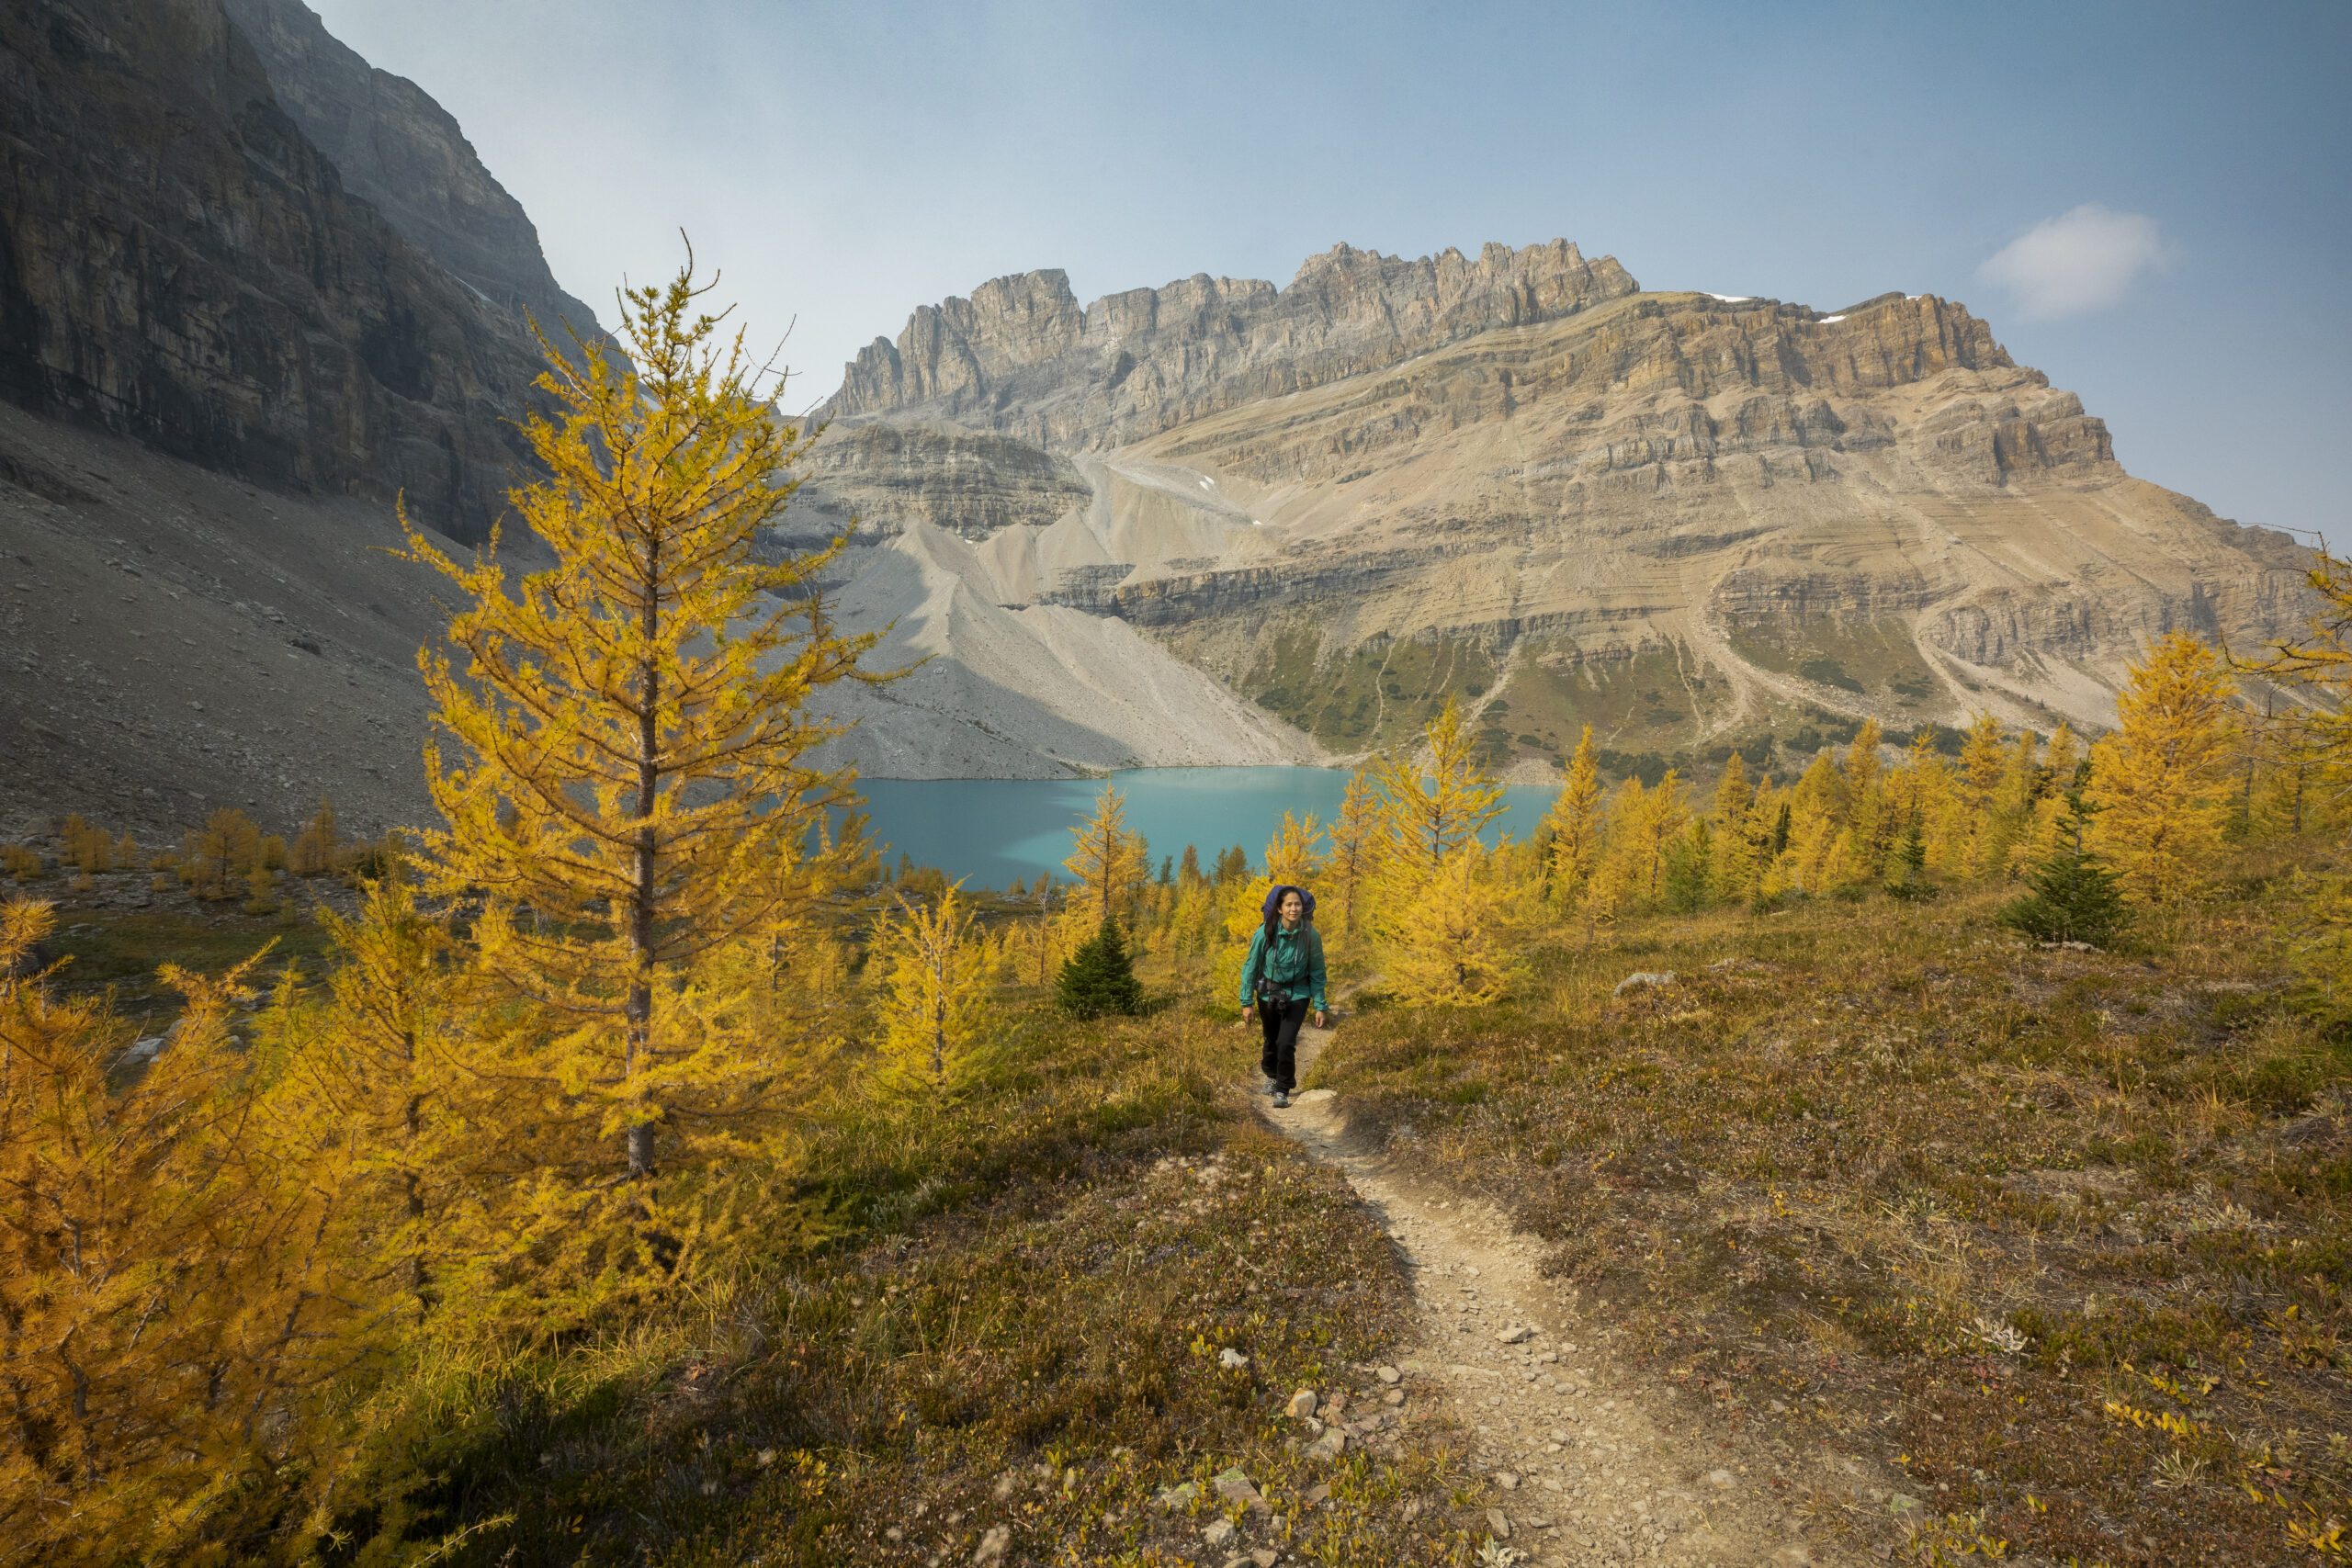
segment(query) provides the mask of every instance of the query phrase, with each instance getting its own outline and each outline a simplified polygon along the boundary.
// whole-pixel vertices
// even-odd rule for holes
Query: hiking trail
[[[1256,1098],[1260,1112],[1318,1159],[1338,1168],[1402,1250],[1418,1312],[1418,1332],[1397,1363],[1407,1418],[1452,1416],[1475,1440],[1474,1458],[1499,1493],[1487,1520],[1503,1561],[1550,1568],[1638,1562],[1701,1568],[1863,1562],[1806,1537],[1804,1523],[1771,1496],[1769,1458],[1709,1438],[1667,1391],[1634,1371],[1611,1348],[1616,1333],[1605,1319],[1579,1312],[1564,1288],[1540,1276],[1541,1244],[1513,1232],[1509,1215],[1493,1203],[1414,1171],[1351,1126],[1336,1091],[1321,1088],[1298,1094],[1288,1111]],[[1304,1025],[1297,1046],[1298,1078],[1306,1082],[1331,1032]]]

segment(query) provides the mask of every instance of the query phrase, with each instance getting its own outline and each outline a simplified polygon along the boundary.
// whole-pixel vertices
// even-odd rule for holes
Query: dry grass
[[[1650,1364],[1711,1411],[1717,1431],[1783,1454],[1782,1481],[1805,1512],[1933,1559],[1984,1537],[2015,1553],[2083,1563],[2287,1562],[2312,1556],[2301,1538],[2352,1516],[2345,1277],[2352,1160],[2344,1032],[2301,1008],[2268,956],[2269,866],[2252,855],[2224,894],[2113,953],[2035,950],[1993,925],[1996,893],[1657,922],[1542,952],[1534,993],[1490,1010],[1435,1016],[1373,1007],[1340,1035],[1317,1069],[1433,1172],[1487,1191],[1553,1247],[1548,1268],[1584,1300],[1631,1325]],[[1824,1460],[1832,1452],[1875,1460],[1908,1482],[1875,1488]],[[1677,970],[1674,986],[1611,994],[1634,970]]]
[[[418,1371],[409,1391],[441,1451],[413,1537],[513,1515],[465,1542],[457,1560],[492,1562],[965,1563],[990,1528],[1011,1529],[1014,1561],[1136,1564],[1195,1560],[1217,1514],[1240,1527],[1233,1550],[1269,1543],[1329,1564],[1469,1563],[1483,1535],[1483,1496],[1450,1435],[1411,1408],[1336,1466],[1306,1458],[1280,1408],[1295,1388],[1364,1390],[1409,1311],[1393,1247],[1340,1180],[1259,1126],[1231,1089],[1256,1041],[1173,1009],[1156,1018],[1080,1026],[1036,1010],[1023,1016],[1020,1059],[956,1109],[931,1114],[871,1105],[853,1110],[814,1145],[777,1206],[779,1231],[824,1240],[748,1265],[745,1279],[670,1320],[639,1323],[556,1358],[510,1362],[491,1355]],[[1269,1506],[1258,1513],[1218,1498],[1210,1482],[1233,1465],[1246,1471]],[[1153,1499],[1188,1481],[1198,1494],[1163,1509]]]

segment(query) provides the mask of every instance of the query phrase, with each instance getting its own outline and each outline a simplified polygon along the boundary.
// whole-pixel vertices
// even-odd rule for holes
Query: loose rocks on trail
[[[1350,1128],[1340,1097],[1328,1089],[1304,1092],[1290,1111],[1260,1111],[1316,1156],[1339,1168],[1402,1248],[1418,1310],[1418,1341],[1396,1364],[1374,1370],[1388,1404],[1406,1405],[1408,1419],[1451,1418],[1473,1438],[1476,1461],[1491,1484],[1488,1535],[1508,1562],[1564,1567],[1634,1562],[1692,1567],[1876,1562],[1856,1551],[1806,1539],[1804,1524],[1772,1498],[1765,1464],[1688,1434],[1690,1416],[1640,1380],[1611,1347],[1616,1334],[1605,1319],[1578,1312],[1563,1289],[1539,1276],[1540,1248],[1490,1202],[1429,1179]],[[1300,1032],[1299,1071],[1304,1078],[1330,1035],[1310,1026]],[[1324,1442],[1343,1429],[1329,1410]]]

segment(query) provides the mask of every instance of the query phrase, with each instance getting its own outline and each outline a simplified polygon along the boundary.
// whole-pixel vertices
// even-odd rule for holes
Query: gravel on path
[[[1283,1111],[1260,1100],[1261,1112],[1315,1156],[1339,1168],[1379,1214],[1405,1257],[1419,1314],[1419,1338],[1394,1369],[1407,1419],[1451,1418],[1476,1438],[1474,1452],[1498,1501],[1489,1514],[1492,1552],[1501,1561],[1544,1565],[1654,1563],[1698,1568],[1862,1562],[1804,1537],[1802,1521],[1783,1511],[1741,1456],[1676,1433],[1690,1422],[1611,1353],[1611,1325],[1579,1312],[1564,1291],[1540,1275],[1541,1249],[1499,1208],[1415,1172],[1351,1129],[1341,1100],[1330,1089],[1306,1090]],[[1300,1032],[1297,1069],[1304,1079],[1330,1035],[1309,1025]]]

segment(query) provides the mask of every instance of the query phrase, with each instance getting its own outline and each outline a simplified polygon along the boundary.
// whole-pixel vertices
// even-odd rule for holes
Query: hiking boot
[[[1290,1100],[1287,1092],[1278,1089],[1272,1092],[1272,1104],[1274,1109],[1287,1109],[1290,1105]]]

